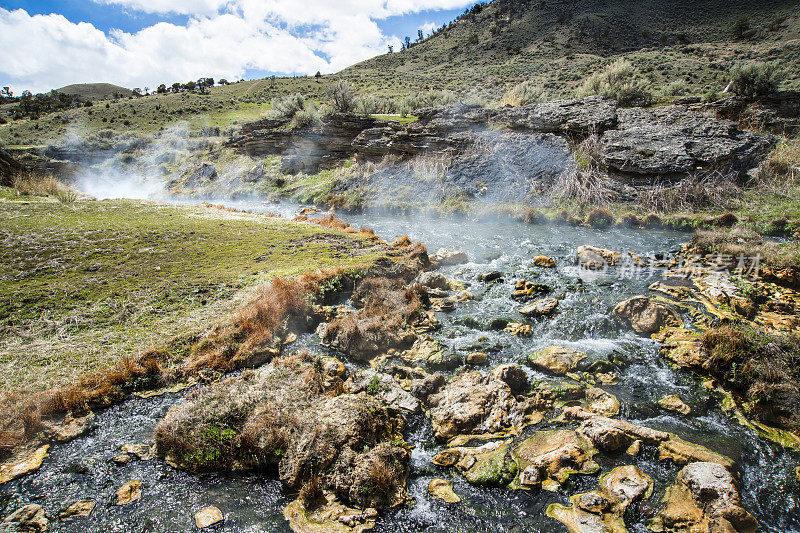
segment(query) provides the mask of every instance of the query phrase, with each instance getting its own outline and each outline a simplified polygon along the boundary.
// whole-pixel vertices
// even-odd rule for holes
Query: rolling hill
[[[75,84],[56,89],[56,92],[93,100],[102,99],[127,97],[133,94],[132,90],[112,84],[106,83],[85,83],[83,84]]]

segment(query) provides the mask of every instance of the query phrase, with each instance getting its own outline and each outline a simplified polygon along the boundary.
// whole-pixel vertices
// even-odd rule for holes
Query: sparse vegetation
[[[543,89],[535,84],[531,81],[525,81],[506,91],[501,100],[501,105],[522,106],[543,101],[546,95]]]
[[[621,58],[610,64],[603,70],[595,73],[588,77],[577,92],[578,96],[600,95],[606,98],[617,100],[621,105],[626,106],[637,104],[647,104],[651,96],[644,83],[638,76],[638,72],[628,60]]]
[[[738,95],[753,98],[770,94],[775,92],[784,77],[784,74],[776,63],[772,62],[750,62],[743,64],[739,64],[734,67],[731,72],[731,90]]]

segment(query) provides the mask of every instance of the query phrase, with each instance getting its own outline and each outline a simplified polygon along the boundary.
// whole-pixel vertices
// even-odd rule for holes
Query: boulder
[[[86,517],[91,514],[96,506],[96,502],[89,500],[82,500],[73,503],[63,509],[59,513],[59,519],[64,519],[74,517]]]
[[[350,392],[356,394],[361,392],[365,392],[370,395],[381,399],[388,405],[396,409],[412,413],[419,411],[419,401],[410,393],[402,388],[402,386],[391,376],[367,369],[364,370],[354,373],[345,384],[345,388]]]
[[[432,260],[436,261],[440,266],[452,266],[465,263],[469,261],[467,254],[462,250],[449,250],[441,247],[434,255]]]
[[[564,375],[574,370],[579,361],[587,357],[585,354],[560,346],[551,346],[542,350],[536,352],[528,356],[527,361],[530,365],[537,369],[557,375]]]
[[[436,272],[432,272],[424,272],[420,274],[417,280],[420,284],[429,289],[436,289],[444,291],[449,291],[450,289],[449,282],[445,276]]]
[[[610,472],[602,476],[599,482],[605,493],[609,495],[619,510],[623,510],[633,502],[641,498],[647,498],[652,494],[653,488],[653,483],[652,479],[641,471],[637,466],[628,465],[615,468]]]
[[[43,532],[49,530],[49,522],[42,507],[37,504],[30,504],[18,509],[4,519],[0,526],[0,533],[24,533]]]
[[[195,521],[197,528],[203,529],[204,528],[210,527],[223,521],[224,518],[221,511],[217,507],[209,506],[195,513]]]
[[[586,406],[586,410],[600,415],[609,417],[618,414],[620,407],[620,403],[615,396],[600,388],[590,388],[585,391]]]
[[[545,268],[556,268],[556,261],[550,257],[542,255],[537,255],[539,256],[534,257],[534,265],[538,267]]]
[[[637,333],[644,334],[648,334],[657,333],[662,327],[680,327],[682,323],[676,311],[666,305],[656,302],[645,296],[635,296],[617,305],[613,310],[614,314],[626,320]]]
[[[682,414],[687,415],[691,412],[691,408],[677,395],[674,394],[665,396],[658,400],[658,404],[664,409]]]
[[[480,433],[501,433],[515,426],[519,427],[541,416],[535,411],[540,405],[539,397],[516,397],[509,384],[497,378],[501,376],[509,380],[519,388],[522,384],[522,377],[517,370],[522,370],[509,365],[509,367],[502,367],[497,376],[493,374],[486,377],[477,372],[469,372],[463,373],[437,393],[428,398],[428,415],[431,420],[436,436],[441,439],[451,439],[461,434]]]
[[[125,505],[131,503],[140,499],[142,494],[141,489],[142,481],[134,480],[125,484],[116,491],[117,501],[116,500],[117,505]]]
[[[461,501],[461,499],[453,490],[452,482],[441,479],[435,479],[429,483],[429,491],[433,497],[449,503],[457,503]]]
[[[519,313],[528,317],[538,317],[550,315],[554,312],[559,303],[559,301],[555,298],[549,297],[534,301],[534,302],[520,309],[519,308]]]
[[[48,455],[49,445],[44,445],[32,450],[23,450],[17,454],[19,455],[13,458],[9,461],[0,465],[0,485],[24,475],[39,469],[43,461]]]
[[[518,394],[527,392],[529,385],[528,376],[522,368],[512,364],[504,364],[494,369],[491,374],[491,378],[506,383],[514,394]]]
[[[509,109],[494,119],[515,130],[521,131],[563,133],[575,133],[586,135],[592,132],[601,132],[616,127],[618,122],[616,102],[597,96],[591,96],[583,99],[558,100]]]
[[[742,507],[740,497],[733,478],[727,470],[719,464],[706,462],[696,462],[687,465],[679,472],[675,484],[668,488],[663,500],[662,509],[649,525],[652,530],[658,532],[703,531],[722,531],[744,533],[754,533],[758,528],[758,524],[751,514]]]
[[[588,474],[596,472],[600,469],[596,462],[592,459],[597,451],[589,440],[582,435],[572,430],[552,430],[537,432],[514,448],[512,454],[518,465],[519,477],[513,486],[528,487],[538,486],[546,490],[555,490],[567,481],[571,474]]]
[[[577,257],[579,265],[584,268],[591,270],[602,270],[610,266],[614,266],[618,264],[622,256],[620,252],[599,248],[587,245],[582,245],[577,250]]]
[[[495,270],[494,271],[486,272],[478,275],[477,280],[488,283],[494,281],[501,280],[503,276],[502,272]]]

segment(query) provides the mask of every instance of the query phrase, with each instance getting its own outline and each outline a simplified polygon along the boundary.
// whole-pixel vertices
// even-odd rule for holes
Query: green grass
[[[274,276],[289,277],[319,268],[356,267],[368,264],[383,252],[365,240],[309,224],[299,224],[287,220],[201,207],[178,207],[134,201],[79,201],[70,207],[49,199],[35,199],[25,202],[0,201],[2,220],[0,258],[0,390],[20,389],[39,390],[69,382],[84,373],[112,363],[120,356],[164,345],[173,336],[192,335],[222,319],[253,287]]]

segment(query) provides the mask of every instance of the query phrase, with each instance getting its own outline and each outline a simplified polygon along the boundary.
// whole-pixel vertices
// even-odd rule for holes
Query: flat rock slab
[[[555,298],[549,297],[547,298],[539,299],[519,310],[520,314],[529,317],[536,317],[547,316],[553,313],[560,302]]]
[[[575,369],[579,361],[586,358],[586,354],[563,347],[559,346],[551,346],[542,350],[536,352],[528,356],[528,363],[535,368],[558,375],[565,375]]]

